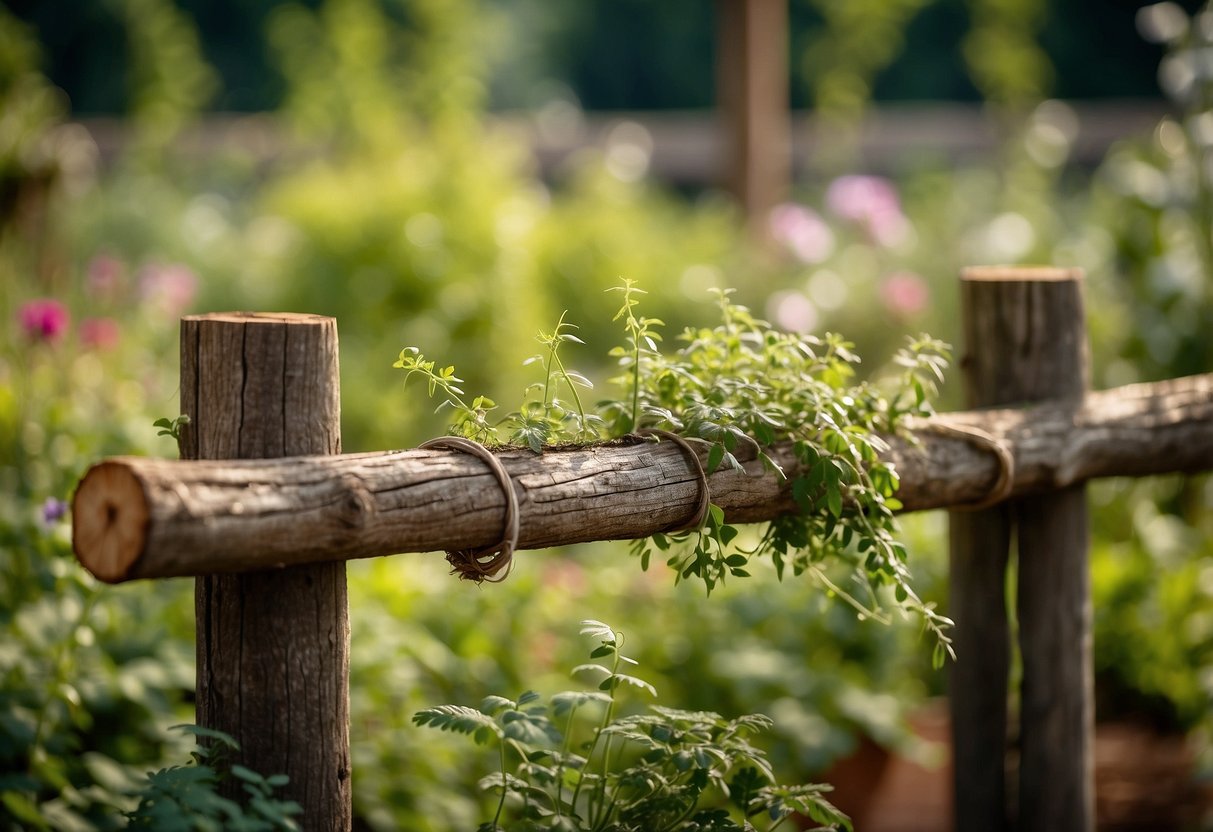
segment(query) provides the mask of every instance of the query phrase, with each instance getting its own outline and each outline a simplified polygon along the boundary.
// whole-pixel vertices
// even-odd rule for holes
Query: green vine
[[[887,394],[872,383],[856,381],[854,345],[832,332],[820,337],[778,331],[732,300],[728,289],[715,292],[721,322],[714,327],[688,328],[678,336],[680,347],[670,355],[661,350],[661,321],[637,313],[643,290],[624,280],[616,319],[624,323],[624,343],[609,351],[622,372],[614,381],[624,395],[598,404],[597,413],[586,413],[576,389],[592,386],[584,376],[567,370],[559,351],[565,343],[579,343],[563,315],[553,332],[539,335],[548,352],[530,359],[544,370],[543,380],[531,386],[520,408],[494,424],[488,417],[495,404],[480,396],[467,406],[452,367],[438,369],[414,347],[404,349],[394,366],[426,379],[431,397],[440,390],[455,415],[451,432],[486,442],[500,442],[500,434],[537,452],[550,443],[593,441],[655,427],[706,445],[708,474],[723,467],[744,472],[743,459],[757,459],[773,475],[787,478],[774,453],[775,446],[786,442],[799,466],[789,488],[799,511],[771,521],[755,540],[728,523],[721,508],[712,504],[699,528],[635,541],[631,548],[646,570],[656,553],[676,572],[676,581],[697,578],[709,593],[728,577],[747,577],[752,559],[769,556],[778,575],[806,575],[867,618],[886,622],[880,589],[891,586],[897,606],[918,616],[935,638],[935,662],[940,665],[952,652],[947,620],[917,596],[911,585],[905,546],[897,539],[898,471],[880,455],[889,448],[883,437],[902,431],[906,417],[931,415],[931,402],[949,359],[947,344],[924,335],[912,339],[892,360],[898,371]],[[828,576],[826,567],[839,561],[851,565],[853,589],[844,588]],[[560,387],[571,392],[571,406],[556,395]]]

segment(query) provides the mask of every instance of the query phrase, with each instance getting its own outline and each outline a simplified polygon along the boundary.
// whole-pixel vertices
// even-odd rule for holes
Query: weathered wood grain
[[[74,499],[75,549],[82,563],[104,581],[237,571],[319,561],[486,546],[499,539],[506,499],[486,465],[468,455],[438,450],[404,450],[349,455],[250,461],[181,461],[125,457],[103,461],[85,476]],[[910,511],[978,502],[998,478],[998,462],[990,452],[957,436],[933,432],[932,423],[977,427],[1001,440],[1015,457],[1014,495],[1050,490],[1095,477],[1213,469],[1213,374],[1090,394],[1081,406],[1053,403],[1027,409],[956,412],[916,426],[917,445],[895,438],[887,454],[903,477],[899,497]],[[643,536],[685,522],[696,509],[699,488],[689,463],[673,443],[618,441],[597,446],[549,449],[542,455],[506,448],[498,453],[514,484],[521,512],[520,549]],[[794,507],[786,485],[750,459],[745,475],[725,470],[709,477],[712,497],[736,523],[767,520]],[[792,474],[797,466],[787,447],[775,453]]]
[[[1091,610],[1084,477],[1075,473],[1092,457],[1101,460],[1118,450],[1103,437],[1083,441],[1041,441],[1053,431],[1065,429],[1064,415],[1060,420],[1031,420],[1021,448],[1039,451],[1052,445],[1052,461],[1017,453],[1017,466],[1026,474],[1052,481],[1050,493],[1022,496],[971,516],[951,517],[950,612],[956,622],[956,650],[967,658],[951,668],[950,691],[953,730],[955,820],[958,832],[1008,829],[1014,816],[1020,829],[1094,829],[1092,743],[1094,710],[1091,657]],[[964,271],[961,282],[966,346],[963,361],[970,405],[991,405],[1048,400],[1061,404],[1084,401],[1088,373],[1081,270],[990,267]],[[1022,672],[1019,735],[1019,787],[1014,807],[1009,807],[1006,785],[1006,739],[1010,653],[1006,579],[1009,544],[1016,539],[1018,579],[1015,595]],[[1074,416],[1076,424],[1092,416],[1089,403]]]
[[[197,632],[197,722],[229,734],[240,742],[239,762],[267,775],[285,773],[290,778],[282,793],[302,805],[306,828],[328,832],[348,832],[352,822],[348,702],[349,630],[344,562],[314,562],[279,570],[229,574],[200,574],[195,589]],[[308,315],[223,314],[186,317],[182,322],[182,409],[192,419],[182,434],[182,455],[188,459],[259,458],[340,453],[337,322],[331,318]],[[243,799],[239,779],[220,785],[227,797]],[[231,554],[240,553],[240,539],[228,540]],[[209,467],[205,461],[182,461],[179,465]],[[168,539],[166,547],[172,551],[183,544]],[[120,467],[106,469],[121,479]]]
[[[1022,673],[1019,701],[1019,782],[1017,818],[1019,829],[1056,828],[1084,832],[1095,830],[1093,744],[1095,711],[1092,654],[1092,607],[1089,562],[1089,523],[1085,486],[1077,481],[1046,494],[1026,496],[1008,503],[1014,518],[1018,560],[1016,607]],[[1006,363],[1016,379],[1005,379],[1007,394],[1022,400],[1081,400],[1089,386],[1089,366],[1081,271],[1059,269],[1053,280],[1016,279],[994,274],[992,282],[967,281],[969,291],[980,294],[985,300],[986,320],[997,319],[1003,328],[998,345],[1010,358]]]

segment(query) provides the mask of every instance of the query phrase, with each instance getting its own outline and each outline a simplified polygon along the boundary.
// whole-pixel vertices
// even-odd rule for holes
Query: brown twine
[[[950,506],[948,510],[963,511],[977,511],[989,508],[1006,499],[1012,493],[1014,482],[1014,457],[1004,445],[988,433],[972,426],[956,425],[930,421],[923,424],[921,428],[942,435],[958,438],[991,453],[996,457],[999,467],[998,477],[988,493],[977,501]]]
[[[653,436],[659,441],[663,438],[671,441],[678,445],[691,462],[699,482],[699,500],[696,512],[688,522],[681,524],[675,524],[663,530],[663,533],[683,531],[699,528],[702,524],[710,507],[710,491],[706,473],[696,451],[684,437],[665,430],[654,428],[643,428],[635,431],[633,435],[643,437]]]
[[[503,535],[501,541],[486,548],[449,551],[445,555],[452,568],[452,574],[458,574],[460,578],[477,582],[500,582],[506,579],[512,569],[514,552],[517,546],[519,531],[519,511],[517,499],[510,476],[498,458],[482,444],[462,437],[446,436],[424,442],[418,447],[459,451],[476,456],[487,463],[498,480],[506,498],[506,508]]]

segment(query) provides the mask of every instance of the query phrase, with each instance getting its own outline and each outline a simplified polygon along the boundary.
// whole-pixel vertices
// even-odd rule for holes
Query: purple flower
[[[167,265],[149,264],[140,273],[140,293],[144,300],[166,316],[172,318],[178,317],[185,312],[193,301],[197,290],[197,279],[192,271],[186,267],[178,264]]]
[[[52,343],[58,340],[67,329],[70,322],[70,316],[66,307],[57,300],[44,298],[30,301],[22,305],[18,312],[19,323],[27,338],[34,341]]]
[[[881,177],[862,175],[847,175],[834,180],[827,190],[826,203],[830,211],[837,216],[863,227],[876,243],[883,246],[893,246],[905,237],[910,225],[902,212],[896,189],[890,181]]]
[[[50,526],[62,519],[67,512],[69,507],[67,503],[54,497],[48,497],[44,502],[41,508],[41,514],[43,522],[46,526]]]
[[[784,203],[772,209],[769,219],[769,231],[773,239],[787,247],[792,254],[804,263],[820,263],[830,256],[834,248],[835,240],[833,232],[818,213],[802,205],[794,203]]]

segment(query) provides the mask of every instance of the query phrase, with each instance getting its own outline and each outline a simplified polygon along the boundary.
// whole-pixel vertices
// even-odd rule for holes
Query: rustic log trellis
[[[270,568],[301,563],[487,546],[500,539],[505,501],[495,476],[477,459],[451,450],[413,450],[262,460],[187,461],[133,457],[110,458],[87,472],[76,497],[76,545],[83,564],[105,581]],[[933,431],[935,425],[979,428],[1001,442],[1015,458],[1012,496],[1040,493],[1093,478],[1208,469],[1213,441],[1213,374],[1090,393],[1078,407],[1051,402],[1027,409],[953,412],[916,427],[916,443],[894,436],[888,455],[903,478],[898,496],[911,512],[981,501],[999,474],[996,457],[958,433]],[[647,536],[691,516],[697,507],[698,479],[680,449],[669,443],[627,440],[586,447],[549,449],[541,456],[519,448],[497,452],[518,493],[521,549]],[[736,522],[759,522],[794,508],[788,488],[753,459],[743,461],[747,474],[718,469],[708,480],[713,500]],[[793,475],[799,465],[787,446],[780,446],[773,455]]]
[[[404,552],[483,548],[501,540],[505,495],[486,463],[462,452],[435,449],[340,455],[335,321],[315,316],[231,314],[189,317],[182,324],[182,410],[192,417],[182,434],[183,461],[114,457],[88,471],[73,500],[73,545],[82,564],[106,582],[195,574],[197,581],[199,722],[232,733],[245,747],[245,763],[291,776],[291,796],[304,805],[310,829],[349,829],[351,815],[348,734],[348,627],[343,560]],[[1007,643],[1003,583],[1011,525],[1019,524],[1021,575],[1021,619],[1046,622],[1023,641],[1026,696],[1044,703],[1023,713],[1025,754],[1018,807],[1023,817],[1070,817],[1073,829],[1090,829],[1089,691],[1084,538],[1081,486],[1088,478],[1213,470],[1213,374],[1084,394],[1080,276],[1057,270],[985,270],[964,275],[969,342],[965,365],[974,405],[1044,400],[1034,406],[947,414],[913,425],[913,439],[890,436],[887,454],[903,477],[899,496],[908,511],[980,504],[1007,473],[1009,502],[984,511],[953,514],[953,595],[961,654],[953,682],[958,830],[994,829],[1006,825],[1004,766]],[[518,503],[520,548],[640,537],[685,523],[697,511],[702,483],[683,447],[631,438],[588,447],[498,451]],[[747,472],[718,471],[707,478],[712,498],[735,523],[767,520],[794,508],[788,489],[755,460],[744,460]],[[774,453],[792,473],[797,461],[783,446]],[[1077,629],[1049,624],[1076,615]],[[1048,569],[1070,563],[1061,582]]]

